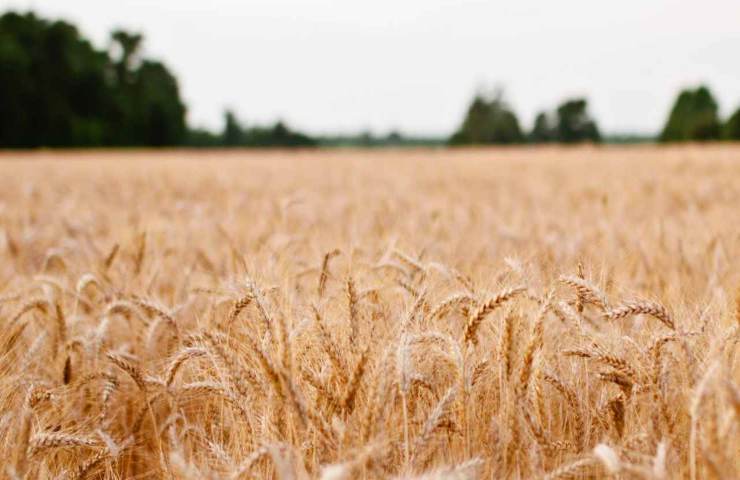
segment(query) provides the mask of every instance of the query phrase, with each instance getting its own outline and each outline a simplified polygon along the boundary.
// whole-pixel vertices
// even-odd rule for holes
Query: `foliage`
[[[437,137],[429,137],[413,136],[402,133],[398,131],[391,131],[384,135],[380,135],[369,131],[366,131],[361,133],[352,135],[345,135],[323,136],[318,139],[319,145],[330,147],[356,147],[371,148],[394,147],[437,147],[445,144],[448,140]]]
[[[118,30],[112,34],[113,45],[121,54],[115,59],[110,52],[96,50],[72,25],[62,21],[48,21],[29,14],[6,13],[0,19],[0,104],[4,110],[0,120],[0,145],[7,147],[131,145],[160,146],[182,143],[185,135],[185,107],[180,98],[177,80],[161,62],[141,60],[139,54],[144,37]]]
[[[590,116],[587,110],[587,100],[580,98],[568,100],[561,104],[557,109],[557,124],[556,131],[558,141],[565,143],[573,143],[586,141],[595,142],[600,142],[601,138],[598,128],[595,122]]]
[[[503,94],[499,91],[492,95],[487,95],[480,93],[475,96],[469,107],[465,118],[459,130],[453,134],[449,142],[452,145],[508,144],[520,143],[524,140],[517,117],[503,98]]]
[[[202,128],[192,128],[188,130],[184,144],[189,147],[194,147],[211,148],[223,146],[222,136],[209,130]]]
[[[226,146],[267,147],[308,147],[315,146],[317,141],[306,135],[292,130],[285,124],[281,121],[276,122],[273,126],[264,127],[258,126],[248,128],[244,128],[240,123],[233,111],[227,110],[224,115],[224,129],[221,135],[221,145]]]
[[[225,119],[224,126],[224,130],[222,136],[222,144],[226,146],[234,146],[238,145],[244,141],[244,133],[236,117],[232,111],[226,111],[224,115]]]
[[[708,88],[703,85],[695,89],[686,89],[681,92],[673,106],[668,119],[660,137],[661,142],[694,141],[700,141],[715,140],[720,138],[720,121],[718,117],[718,106]]]
[[[233,115],[227,115],[226,131],[216,142],[215,135],[203,130],[188,131],[186,123],[186,107],[181,98],[177,79],[163,63],[144,58],[141,51],[144,39],[141,34],[117,30],[111,33],[111,51],[98,51],[71,24],[61,21],[47,21],[31,13],[21,14],[11,12],[0,16],[0,103],[2,110],[0,117],[0,147],[153,146],[185,145],[196,146],[308,146],[316,143],[312,138],[289,129],[281,121],[270,127],[255,127],[243,130]]]
[[[542,143],[555,141],[557,137],[553,123],[547,112],[540,112],[537,116],[532,130],[529,136],[529,141],[533,143]]]
[[[528,137],[530,143],[539,143],[554,142],[567,143],[590,142],[597,143],[601,141],[601,135],[594,119],[589,115],[587,100],[582,98],[565,100],[552,115],[547,112],[541,112],[537,115],[533,128]]]
[[[161,62],[146,58],[142,52],[144,37],[139,33],[117,30],[111,33],[109,50],[96,49],[70,22],[43,19],[30,12],[24,14],[9,12],[0,16],[0,148],[68,147],[83,146],[159,146],[182,145],[202,147],[231,146],[258,147],[351,146],[368,147],[395,146],[431,146],[444,144],[445,139],[405,137],[394,131],[383,137],[369,133],[313,138],[290,128],[280,120],[272,125],[243,127],[232,112],[226,112],[224,130],[219,133],[187,128],[186,106],[181,98],[177,77]],[[553,112],[539,112],[529,135],[523,135],[516,115],[500,91],[475,94],[459,129],[445,142],[452,145],[484,145],[491,144],[600,142],[602,138],[595,120],[588,113],[587,99],[579,98],[565,101]],[[680,91],[659,138],[663,142],[685,141],[740,140],[740,109],[723,123],[718,116],[718,106],[707,86]],[[607,136],[607,142],[635,142],[645,137]]]
[[[603,142],[611,144],[640,144],[655,143],[655,136],[643,133],[634,133],[626,132],[624,133],[617,133],[605,135],[602,137]]]
[[[109,132],[104,118],[112,113],[111,94],[114,87],[106,79],[107,55],[94,49],[89,42],[82,37],[74,26],[61,21],[49,22],[30,14],[23,15],[9,13],[0,17],[0,109],[0,145],[10,147],[85,145],[103,145]]]
[[[740,140],[740,107],[734,113],[725,123],[723,127],[723,138],[727,140]]]

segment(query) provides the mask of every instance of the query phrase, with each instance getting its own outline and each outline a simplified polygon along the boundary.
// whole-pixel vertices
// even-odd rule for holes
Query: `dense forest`
[[[47,21],[30,14],[7,13],[0,18],[0,103],[2,110],[0,117],[0,144],[7,147],[113,146],[136,145],[159,146],[181,144],[186,137],[185,106],[180,97],[177,80],[163,63],[139,57],[142,36],[121,31],[112,32],[111,52],[96,50],[74,26],[62,21]]]
[[[0,20],[0,146],[14,148],[100,146],[174,146],[179,145],[202,146],[311,146],[317,144],[315,140],[291,130],[280,121],[273,126],[244,128],[228,112],[225,130],[219,134],[188,128],[186,121],[186,106],[181,97],[177,79],[164,63],[143,57],[142,52],[144,37],[140,34],[120,30],[112,32],[109,50],[97,50],[71,23],[41,19],[33,13],[5,13]]]
[[[244,125],[233,111],[224,112],[224,130],[217,132],[188,127],[186,120],[187,107],[181,97],[177,79],[163,62],[144,57],[142,50],[144,39],[141,34],[119,30],[112,32],[108,49],[98,49],[73,25],[64,21],[43,19],[34,14],[10,12],[0,16],[0,148],[121,146],[262,147],[359,146],[368,147],[386,146],[551,143],[659,141],[663,142],[740,140],[740,107],[724,122],[719,116],[717,103],[706,85],[680,92],[661,132],[656,138],[603,136],[590,112],[586,98],[567,99],[550,112],[539,112],[529,133],[523,130],[517,116],[500,91],[475,94],[459,128],[448,139],[407,137],[396,131],[380,137],[366,132],[350,136],[313,137],[294,130],[280,120],[272,125]]]

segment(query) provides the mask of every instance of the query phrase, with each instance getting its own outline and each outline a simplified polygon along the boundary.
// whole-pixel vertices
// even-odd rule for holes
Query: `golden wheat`
[[[146,479],[261,478],[281,480],[551,478],[740,478],[740,293],[740,272],[733,263],[740,253],[740,147],[718,146],[559,149],[269,152],[125,152],[2,154],[0,167],[0,478]]]

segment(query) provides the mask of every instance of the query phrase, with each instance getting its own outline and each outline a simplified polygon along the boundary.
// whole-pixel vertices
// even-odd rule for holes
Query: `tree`
[[[718,108],[717,104],[708,88],[703,85],[695,89],[686,89],[681,91],[671,110],[667,121],[659,139],[663,142],[692,141],[703,141],[719,139],[721,127],[718,115]]]
[[[142,34],[127,32],[119,29],[112,32],[111,37],[113,48],[119,50],[119,58],[114,60],[116,67],[116,71],[119,84],[127,83],[130,79],[130,73],[135,69],[135,64],[138,59],[143,40]]]
[[[115,127],[109,140],[111,144],[126,145],[157,146],[176,145],[185,142],[187,129],[185,122],[186,108],[180,97],[178,81],[162,62],[141,59],[141,50],[143,43],[143,35],[136,33],[131,33],[121,30],[115,30],[111,36],[114,51],[111,55],[116,74],[114,94],[115,102],[115,110],[110,121]]]
[[[0,17],[0,146],[9,147],[130,145],[157,146],[180,144],[186,140],[185,106],[181,100],[177,80],[162,63],[143,59],[140,53],[143,40],[142,35],[116,31],[112,36],[113,52],[96,50],[71,24],[61,21],[46,21],[31,13],[19,14],[10,12]]]
[[[303,147],[314,146],[318,143],[309,136],[291,130],[286,124],[281,121],[276,122],[272,127],[263,127],[257,126],[245,129],[239,122],[235,114],[231,111],[227,110],[224,115],[224,129],[221,136],[221,145],[226,146],[267,147]]]
[[[557,118],[556,135],[558,141],[565,143],[573,143],[587,141],[596,142],[600,142],[601,139],[599,131],[595,122],[590,116],[587,110],[587,100],[580,98],[567,100],[558,107],[556,112]]]
[[[203,128],[193,128],[188,130],[185,142],[185,145],[190,147],[213,148],[223,146],[222,136]]]
[[[529,137],[529,141],[533,143],[540,143],[551,142],[556,139],[556,131],[548,114],[544,112],[540,112],[536,117],[534,125]]]
[[[245,131],[245,145],[255,147],[287,147],[291,148],[298,147],[308,147],[315,146],[317,142],[307,135],[293,131],[282,121],[278,121],[271,127],[253,127]]]
[[[453,145],[476,144],[508,144],[519,143],[523,142],[523,136],[516,116],[505,101],[500,91],[490,96],[479,93],[475,96],[469,107],[464,120],[458,131],[454,133],[449,142]]]
[[[82,37],[74,26],[62,21],[51,22],[41,19],[30,13],[25,14],[7,13],[0,17],[0,133],[0,146],[17,147],[100,145],[104,143],[106,131],[105,115],[110,111],[110,86],[106,81],[107,56],[102,52],[96,51],[89,42]]]
[[[244,144],[244,133],[240,124],[234,113],[228,109],[224,114],[224,129],[222,135],[222,143],[226,146],[236,146]]]
[[[725,123],[723,127],[723,138],[727,140],[740,140],[740,107],[734,113]]]
[[[151,146],[179,145],[185,139],[186,129],[185,117],[186,113],[186,108],[180,98],[177,80],[162,63],[146,60],[135,72],[132,99],[134,107],[131,123],[135,126],[132,143]]]

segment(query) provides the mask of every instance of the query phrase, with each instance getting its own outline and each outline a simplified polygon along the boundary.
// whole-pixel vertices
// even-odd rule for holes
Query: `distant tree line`
[[[373,148],[396,147],[437,147],[446,145],[446,139],[442,137],[420,136],[415,136],[405,135],[396,130],[393,130],[385,134],[377,134],[367,130],[356,134],[334,135],[319,137],[319,145],[329,147],[352,147]]]
[[[209,146],[310,146],[316,143],[314,139],[293,131],[280,121],[269,127],[242,128],[231,113],[227,113],[226,127],[221,134],[188,129],[186,122],[186,107],[181,97],[176,76],[162,63],[142,56],[143,35],[119,30],[111,34],[108,50],[98,50],[72,25],[63,21],[48,21],[31,13],[21,14],[11,12],[0,15],[0,147],[13,148],[99,146],[173,146],[178,145]]]
[[[501,90],[491,94],[479,93],[475,95],[468,108],[460,128],[449,138],[449,145],[546,143],[553,142],[568,144],[582,142],[600,143],[602,138],[595,120],[589,115],[587,99],[581,98],[568,99],[558,106],[554,112],[541,112],[537,114],[532,130],[528,134],[522,131],[518,118],[504,98]],[[676,100],[665,125],[657,140],[665,143],[691,141],[740,140],[740,107],[723,123],[718,114],[718,105],[707,87],[700,86],[695,89],[683,90]],[[645,140],[641,137],[613,136],[606,139],[613,143],[632,143]]]
[[[718,105],[710,91],[706,86],[700,86],[694,89],[687,89],[680,92],[672,108],[665,126],[660,134],[660,140],[664,142],[699,141],[728,140],[740,140],[740,107],[723,123],[718,114]]]
[[[186,135],[185,106],[180,98],[177,80],[162,63],[140,57],[142,36],[118,30],[112,34],[110,51],[98,51],[70,24],[60,21],[49,22],[30,14],[7,13],[0,18],[0,145],[7,147],[135,145],[168,145],[180,143]]]
[[[533,129],[528,133],[523,132],[516,115],[505,100],[500,90],[490,95],[478,93],[471,102],[461,126],[452,136],[448,142],[452,145],[500,144],[543,143],[553,142],[574,143],[586,141],[597,143],[601,141],[601,136],[595,122],[590,116],[587,110],[587,101],[583,99],[571,99],[564,102],[552,113],[542,112],[537,115]]]
[[[224,115],[224,131],[220,134],[215,134],[205,130],[191,130],[188,142],[189,146],[215,147],[219,146],[234,147],[238,146],[251,147],[269,147],[273,146],[294,147],[307,147],[317,145],[316,140],[304,134],[292,130],[281,121],[276,122],[273,126],[265,127],[255,126],[247,128],[243,126],[232,111],[226,111]]]
[[[367,133],[342,136],[312,137],[292,129],[280,120],[270,126],[244,125],[232,111],[225,112],[223,130],[219,132],[187,127],[186,107],[181,97],[176,76],[161,62],[147,58],[142,54],[143,36],[118,29],[111,34],[108,49],[97,49],[68,22],[45,20],[32,13],[9,13],[0,16],[0,147],[11,148],[101,146],[142,146],[243,147],[388,146],[438,145],[445,143],[443,139],[405,137],[395,131],[381,137]],[[603,138],[584,98],[567,99],[551,112],[538,112],[531,130],[526,133],[501,91],[475,94],[460,126],[446,142],[451,145],[602,142],[632,142],[646,138],[628,136]],[[663,142],[740,140],[740,107],[724,122],[719,116],[717,103],[706,86],[680,92],[657,140]]]

